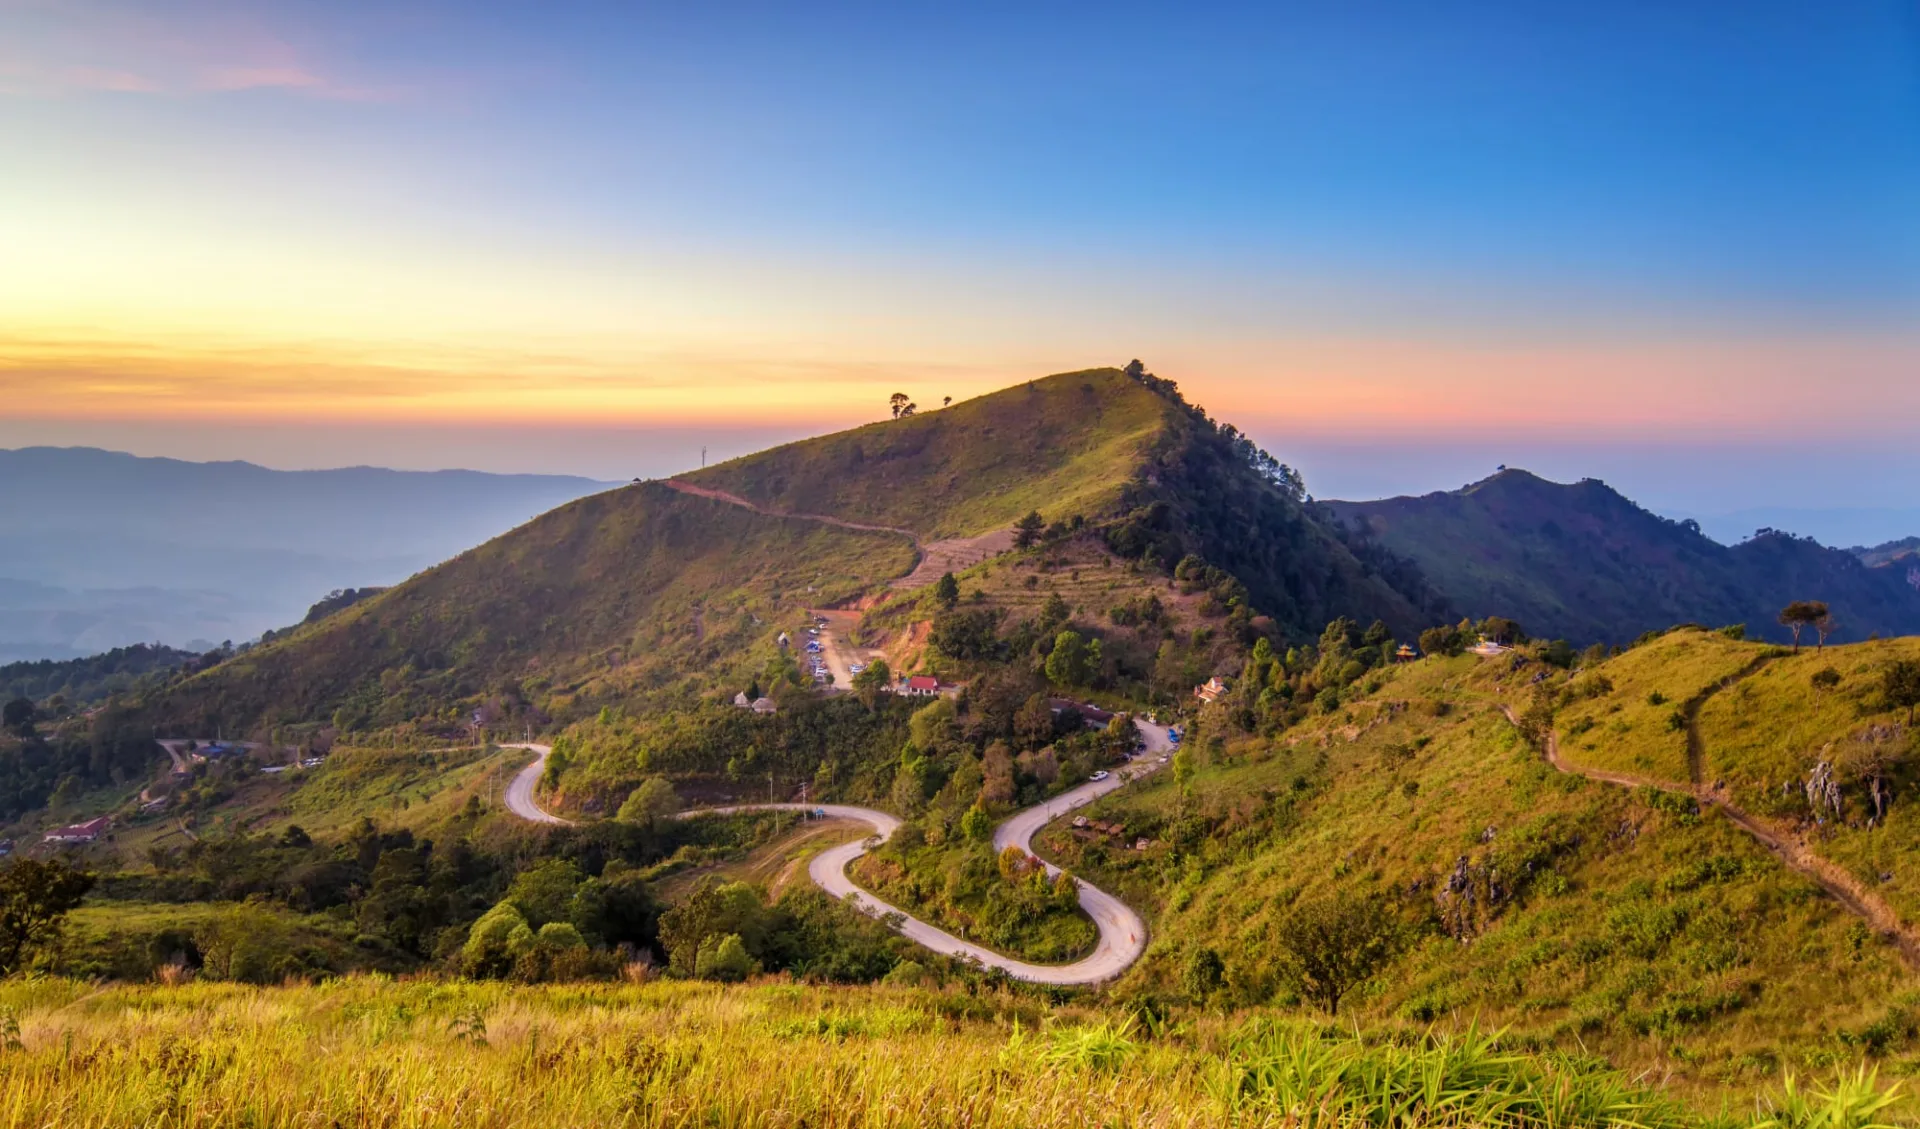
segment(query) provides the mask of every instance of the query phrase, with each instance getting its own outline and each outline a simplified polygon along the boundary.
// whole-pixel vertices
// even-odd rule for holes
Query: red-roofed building
[[[44,838],[45,842],[72,845],[92,843],[110,827],[110,819],[104,816],[85,822],[56,829],[45,834]]]
[[[899,693],[909,696],[937,696],[940,691],[940,685],[937,678],[925,675],[908,677],[899,687]]]

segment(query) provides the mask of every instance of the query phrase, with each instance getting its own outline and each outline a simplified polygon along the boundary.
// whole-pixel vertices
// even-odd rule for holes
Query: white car
[[[1110,774],[1104,770],[1094,772],[1089,779],[1095,782],[1107,779]]]

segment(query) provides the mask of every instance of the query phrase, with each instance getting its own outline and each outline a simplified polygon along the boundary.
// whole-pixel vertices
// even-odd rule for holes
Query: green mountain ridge
[[[394,587],[237,657],[157,697],[141,716],[179,731],[265,732],[276,726],[332,723],[338,728],[387,727],[425,720],[457,732],[460,709],[499,698],[536,726],[657,691],[664,701],[756,666],[749,653],[804,608],[848,602],[912,570],[917,542],[1003,530],[1032,510],[1059,528],[1097,530],[1118,554],[1167,570],[1194,554],[1238,577],[1277,631],[1304,640],[1335,615],[1384,620],[1409,637],[1439,603],[1405,564],[1343,537],[1261,464],[1251,444],[1182,401],[1171,385],[1142,374],[1103,369],[1052,376],[949,407],[780,447],[683,476],[681,483],[743,498],[753,509],[650,482],[580,499]],[[902,530],[913,535],[847,528],[801,515]]]
[[[1773,531],[1729,547],[1703,536],[1694,523],[1670,521],[1643,509],[1596,479],[1559,485],[1516,468],[1458,490],[1367,502],[1326,502],[1339,521],[1364,531],[1388,549],[1413,560],[1461,611],[1476,617],[1497,614],[1518,620],[1530,633],[1576,641],[1618,643],[1678,623],[1745,624],[1755,637],[1788,638],[1774,620],[1779,609],[1792,600],[1822,600],[1832,607],[1838,640],[1920,631],[1920,592],[1897,570],[1868,568],[1852,553]]]

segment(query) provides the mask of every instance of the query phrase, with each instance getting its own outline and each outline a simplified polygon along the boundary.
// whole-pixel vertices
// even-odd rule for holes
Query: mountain
[[[1511,468],[1457,491],[1376,501],[1326,503],[1335,517],[1413,561],[1463,612],[1476,617],[1500,614],[1517,620],[1531,633],[1583,643],[1623,641],[1682,622],[1745,624],[1756,637],[1787,638],[1774,617],[1790,600],[1825,600],[1833,609],[1839,639],[1920,631],[1920,591],[1896,570],[1868,568],[1853,554],[1772,530],[1730,547],[1707,538],[1694,523],[1670,521],[1643,509],[1596,479],[1561,485]]]
[[[1232,574],[1248,593],[1240,624],[1261,613],[1292,638],[1310,638],[1335,615],[1382,620],[1403,633],[1429,622],[1434,601],[1411,570],[1366,545],[1364,560],[1277,475],[1279,466],[1150,376],[1105,369],[1058,375],[945,408],[784,446],[666,482],[638,484],[576,501],[336,615],[252,651],[169,692],[165,717],[233,732],[266,724],[335,720],[344,727],[394,725],[486,698],[531,704],[540,718],[567,718],[614,701],[686,701],[688,688],[730,679],[743,686],[765,660],[778,624],[791,623],[801,610],[880,593],[925,555],[952,553],[969,538],[982,539],[973,558],[1009,547],[1011,523],[1036,509],[1057,535],[1097,539],[1108,558],[1166,573],[1191,555]],[[1239,596],[1222,588],[1220,614]]]
[[[75,657],[145,640],[180,646],[254,637],[264,630],[293,623],[321,593],[360,585],[393,583],[553,506],[605,488],[606,484],[569,477],[496,475],[464,471],[406,472],[369,468],[287,472],[240,462],[195,463],[82,448],[0,450],[0,622],[0,658]]]
[[[1812,537],[1828,545],[1873,544],[1920,528],[1920,507],[1838,507],[1818,508],[1771,506],[1715,513],[1672,513],[1674,518],[1696,520],[1708,536],[1730,545],[1764,530],[1774,530]]]
[[[1871,548],[1856,546],[1850,551],[1870,567],[1890,566],[1896,564],[1910,565],[1920,563],[1920,537],[1910,537],[1878,545]]]

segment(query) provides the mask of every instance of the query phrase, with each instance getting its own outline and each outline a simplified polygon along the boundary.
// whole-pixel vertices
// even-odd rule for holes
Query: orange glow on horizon
[[[0,333],[0,413],[18,419],[257,420],[387,423],[626,425],[641,423],[839,423],[874,418],[890,392],[901,389],[931,408],[945,395],[959,401],[1053,372],[1124,360],[1116,357],[969,358],[959,362],[837,360],[820,349],[762,341],[756,353],[614,344],[578,351],[533,346],[309,343],[186,340],[118,340],[94,333]],[[1820,417],[1899,421],[1920,415],[1920,386],[1899,376],[1920,370],[1920,342],[1822,339],[1577,348],[1479,347],[1332,340],[1241,343],[1180,350],[1148,363],[1222,420],[1323,433],[1494,434],[1525,430],[1594,435],[1792,433],[1810,428],[1807,388],[1820,388]]]

